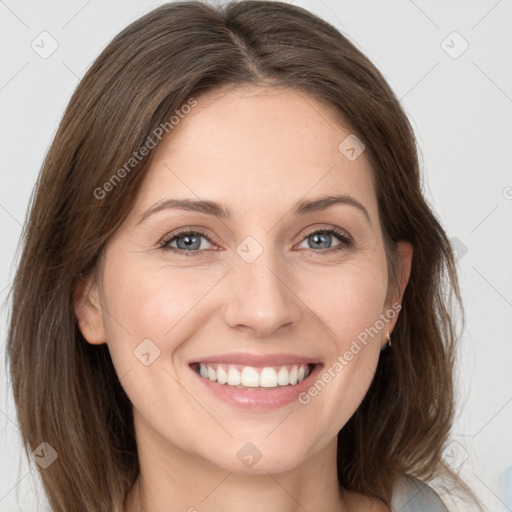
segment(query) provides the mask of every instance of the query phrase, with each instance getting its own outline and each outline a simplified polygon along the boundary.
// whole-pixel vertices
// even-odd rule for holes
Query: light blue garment
[[[504,510],[512,510],[512,465],[505,469],[500,476],[500,488],[501,498],[504,506]]]
[[[434,490],[425,483],[415,478],[408,476],[400,479],[395,486],[393,493],[391,505],[392,512],[448,512],[448,510]]]

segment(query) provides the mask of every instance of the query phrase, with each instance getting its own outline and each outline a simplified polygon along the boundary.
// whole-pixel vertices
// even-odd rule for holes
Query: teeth
[[[252,367],[247,366],[242,369],[241,375],[241,385],[247,387],[259,387],[259,374],[256,369]]]
[[[286,367],[282,367],[277,374],[277,383],[280,385],[288,385],[289,383],[289,373],[287,368]]]
[[[289,373],[289,380],[290,384],[295,385],[297,382],[298,375],[298,371],[297,366],[293,366],[290,372]]]
[[[224,365],[199,363],[199,373],[203,378],[218,382],[220,384],[226,384],[230,386],[256,388],[260,387],[265,388],[275,388],[279,386],[295,385],[298,382],[302,382],[310,373],[310,368],[308,364],[287,366],[256,368],[249,366],[244,366],[241,371],[235,365]]]
[[[222,367],[218,367],[217,370],[217,382],[220,384],[224,384],[226,383],[228,379],[226,371]]]
[[[241,377],[240,373],[236,368],[232,367],[230,367],[228,371],[228,375],[227,384],[233,386],[235,386],[240,385],[241,381]]]
[[[259,375],[259,383],[260,387],[276,387],[278,383],[277,374],[274,368],[270,367],[265,367]]]

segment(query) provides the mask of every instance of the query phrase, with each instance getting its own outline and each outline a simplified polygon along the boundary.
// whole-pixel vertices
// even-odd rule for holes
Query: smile
[[[301,392],[305,392],[322,371],[323,364],[319,358],[301,356],[293,354],[274,354],[260,355],[245,353],[231,353],[212,356],[202,356],[188,363],[201,388],[216,400],[220,400],[232,406],[256,412],[268,411],[296,403]]]
[[[276,388],[295,385],[303,381],[311,372],[313,364],[300,364],[259,367],[217,363],[197,363],[194,368],[199,374],[203,378],[219,384],[235,387],[239,389],[263,389]]]

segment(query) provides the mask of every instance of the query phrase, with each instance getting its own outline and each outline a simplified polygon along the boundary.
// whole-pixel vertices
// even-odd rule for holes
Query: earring
[[[391,340],[390,335],[388,330],[386,337],[387,335],[387,343],[389,346],[390,348],[391,346]]]

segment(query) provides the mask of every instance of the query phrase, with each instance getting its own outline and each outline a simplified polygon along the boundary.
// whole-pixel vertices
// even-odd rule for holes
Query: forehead
[[[348,125],[343,125],[340,117],[334,108],[318,101],[306,93],[284,88],[247,86],[232,87],[214,91],[197,98],[197,106],[190,110],[158,145],[140,191],[134,210],[139,211],[150,203],[168,196],[180,198],[205,198],[229,204],[232,211],[257,212],[261,215],[272,210],[279,204],[284,205],[293,203],[302,198],[338,193],[351,194],[364,203],[371,214],[376,215],[377,208],[371,169],[364,152],[355,159],[349,159],[343,149],[353,136]]]

